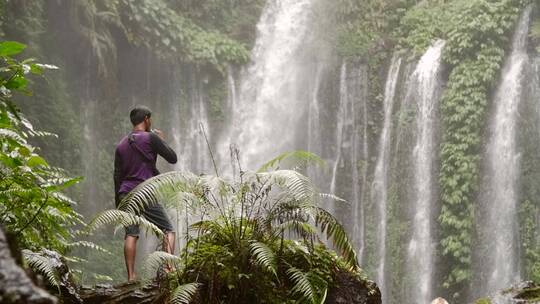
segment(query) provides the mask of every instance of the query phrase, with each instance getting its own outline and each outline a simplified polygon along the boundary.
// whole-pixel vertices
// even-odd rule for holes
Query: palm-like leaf
[[[154,276],[159,268],[165,264],[170,265],[176,265],[180,262],[180,258],[178,256],[165,252],[161,251],[157,251],[150,254],[145,260],[143,268],[143,278],[150,278]]]
[[[268,184],[279,186],[285,190],[282,194],[288,195],[298,201],[308,201],[315,202],[318,192],[316,188],[307,177],[294,170],[278,170],[270,172],[258,173],[255,176],[259,179],[267,181]]]
[[[255,262],[272,273],[277,277],[277,265],[275,255],[273,251],[267,244],[260,242],[252,242],[250,245],[250,250]]]
[[[315,297],[315,293],[307,277],[307,275],[297,268],[291,267],[286,271],[294,285],[292,292],[297,293],[301,295],[303,299],[312,299]]]
[[[59,281],[58,276],[53,265],[51,264],[51,260],[48,258],[32,251],[26,249],[21,251],[24,258],[27,262],[34,272],[42,274],[51,285],[57,287],[59,286]]]
[[[355,251],[350,241],[344,228],[332,214],[322,208],[307,202],[290,201],[290,202],[281,203],[278,207],[274,209],[273,214],[267,217],[269,219],[286,219],[289,223],[287,228],[291,228],[295,232],[301,235],[304,233],[306,237],[310,235],[309,222],[314,218],[314,225],[320,229],[341,253],[349,265],[354,269],[358,269],[358,263]]]
[[[287,273],[294,284],[292,291],[293,294],[299,294],[301,297],[301,302],[306,302],[314,303],[316,298],[316,292],[308,278],[307,274],[303,272],[299,269],[294,267],[290,267],[287,271]]]
[[[131,213],[120,210],[106,210],[95,217],[89,224],[86,228],[85,232],[89,233],[99,228],[109,224],[121,224],[122,226],[137,225],[141,225],[145,228],[154,232],[158,236],[164,233],[155,225],[144,218]]]
[[[134,213],[139,213],[148,206],[156,204],[164,200],[170,199],[170,194],[173,193],[184,200],[182,202],[187,203],[192,202],[192,195],[201,189],[201,179],[197,176],[189,172],[175,171],[171,171],[151,178],[140,184],[127,195],[122,201],[118,207],[118,209]]]
[[[310,165],[323,165],[324,161],[319,157],[315,154],[305,151],[294,151],[290,152],[286,152],[267,162],[261,166],[257,172],[263,172],[271,170],[276,170],[282,167],[297,169],[298,168],[304,168]]]
[[[94,250],[111,255],[112,255],[112,253],[106,249],[94,243],[86,241],[79,241],[75,242],[67,244],[66,245],[67,248],[81,247],[88,248]]]
[[[175,304],[189,304],[192,300],[193,296],[196,294],[198,289],[200,285],[199,283],[187,283],[189,284],[184,284],[177,287],[173,292],[171,296],[170,303]]]
[[[340,224],[334,216],[327,211],[323,209],[318,207],[311,208],[315,213],[316,221],[316,225],[321,227],[322,232],[325,233],[328,238],[331,239],[336,247],[341,253],[348,264],[354,269],[358,269],[358,263],[356,253],[352,245],[349,240],[346,232],[342,225]]]
[[[318,275],[314,273],[310,272],[306,273],[295,267],[290,267],[287,271],[288,276],[294,284],[293,288],[291,290],[293,294],[298,294],[301,298],[300,302],[305,303],[305,302],[315,304],[323,304],[326,299],[328,287],[326,281]]]

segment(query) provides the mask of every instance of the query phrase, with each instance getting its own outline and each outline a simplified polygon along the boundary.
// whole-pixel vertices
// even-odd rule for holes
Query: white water
[[[179,142],[175,142],[176,148],[179,158],[178,164],[181,170],[189,170],[197,174],[203,173],[213,174],[212,160],[206,143],[204,130],[209,141],[211,139],[209,130],[208,117],[204,95],[199,82],[195,80],[191,81],[190,107],[189,110],[187,128],[181,132],[183,138]]]
[[[401,65],[401,59],[395,56],[392,59],[385,86],[383,107],[384,105],[384,120],[378,147],[378,153],[373,182],[372,186],[373,192],[373,201],[376,205],[378,220],[379,222],[377,227],[378,257],[377,275],[376,280],[383,296],[383,304],[387,294],[386,285],[386,246],[387,224],[387,213],[388,179],[388,167],[390,151],[392,120],[392,115],[396,90],[397,82]]]
[[[320,130],[321,125],[320,116],[319,93],[321,82],[322,75],[325,70],[322,65],[318,65],[316,71],[314,85],[312,90],[312,94],[310,102],[308,109],[308,140],[307,147],[308,151],[316,153],[320,153],[321,149],[321,145]]]
[[[345,120],[348,114],[353,114],[348,112],[347,105],[349,101],[348,94],[347,71],[347,66],[344,61],[341,66],[340,73],[340,78],[339,103],[338,110],[336,118],[337,124],[335,137],[336,141],[335,145],[337,149],[335,159],[333,163],[332,175],[330,187],[330,193],[335,194],[336,192],[336,182],[341,159],[343,141],[343,137]]]
[[[441,56],[445,41],[437,41],[421,58],[412,76],[413,83],[408,87],[409,93],[416,98],[416,142],[413,152],[414,190],[414,199],[411,206],[413,217],[411,222],[412,236],[408,246],[407,264],[409,269],[408,273],[414,281],[411,291],[411,298],[415,303],[426,304],[430,302],[432,295],[433,280],[434,258],[434,251],[435,247],[432,232],[432,213],[433,205],[436,199],[433,189],[437,179],[433,172],[437,150],[437,145],[435,141],[436,123],[439,101],[441,69]]]
[[[487,285],[484,294],[489,294],[510,286],[520,278],[517,235],[519,235],[517,220],[517,182],[519,175],[519,157],[516,147],[516,129],[518,117],[518,109],[521,98],[524,77],[525,66],[528,60],[527,51],[527,39],[531,10],[530,6],[523,14],[517,26],[512,42],[511,52],[503,67],[501,83],[497,89],[494,100],[494,111],[491,117],[489,130],[491,132],[486,149],[487,171],[485,175],[487,182],[484,191],[487,198],[484,202],[488,212],[488,219],[485,225],[489,228],[485,240],[489,240],[486,259],[487,263],[483,267],[487,276]]]
[[[307,110],[308,105],[300,96],[302,92],[302,80],[306,78],[307,65],[305,59],[306,40],[309,32],[309,23],[314,0],[270,0],[266,5],[257,27],[258,32],[256,42],[252,54],[252,63],[241,77],[240,84],[240,90],[230,132],[221,141],[220,153],[229,153],[225,147],[234,142],[239,148],[243,165],[251,169],[256,169],[265,161],[295,147],[295,133],[299,126],[299,122]],[[226,160],[228,155],[221,154],[221,158]]]

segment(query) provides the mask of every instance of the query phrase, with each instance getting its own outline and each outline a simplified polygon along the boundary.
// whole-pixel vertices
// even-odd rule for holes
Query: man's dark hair
[[[146,117],[150,118],[151,117],[151,113],[150,109],[144,106],[138,106],[131,110],[130,115],[130,119],[133,126],[137,125],[144,121]]]

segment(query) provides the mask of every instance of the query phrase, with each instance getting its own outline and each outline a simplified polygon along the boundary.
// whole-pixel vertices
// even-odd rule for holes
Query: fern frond
[[[143,268],[143,278],[150,278],[154,277],[159,268],[165,264],[174,265],[178,264],[180,261],[179,257],[175,255],[162,251],[156,251],[147,256],[144,263]]]
[[[59,279],[54,267],[52,264],[50,259],[37,253],[30,251],[31,250],[23,249],[22,253],[25,260],[34,272],[42,274],[51,285],[51,286],[59,287]]]
[[[292,293],[300,295],[301,302],[307,301],[312,303],[315,302],[316,296],[316,292],[308,278],[308,275],[299,269],[295,267],[290,267],[287,271],[288,276],[294,284],[292,289]]]
[[[155,225],[144,218],[125,211],[112,209],[114,210],[107,210],[97,215],[89,224],[86,228],[85,232],[89,233],[99,228],[109,224],[121,224],[122,226],[137,225],[141,225],[148,230],[152,231],[159,236],[164,233]]]
[[[285,189],[287,194],[292,196],[295,200],[300,201],[315,201],[315,197],[318,193],[318,191],[312,182],[305,176],[293,170],[279,170],[275,171],[262,173],[257,173],[257,176],[263,180],[268,179],[268,184],[274,184],[280,187]]]
[[[305,239],[318,239],[317,232],[316,228],[307,222],[300,220],[292,219],[280,224],[276,228],[275,232],[287,231],[301,237]]]
[[[104,248],[92,242],[86,241],[78,241],[76,242],[70,243],[66,246],[67,248],[82,247],[91,249],[104,253],[111,255],[112,255],[112,253]]]
[[[337,202],[348,203],[346,200],[339,197],[333,194],[327,193],[318,193],[319,197],[320,197],[324,199],[329,199]]]
[[[175,304],[187,304],[191,303],[192,299],[197,292],[198,289],[200,285],[199,283],[187,283],[189,284],[184,284],[177,287],[173,292],[171,296],[170,303]]]
[[[267,244],[260,242],[252,242],[250,245],[250,250],[255,262],[259,265],[266,269],[277,277],[277,264],[275,255],[273,251]]]
[[[119,205],[118,209],[134,213],[140,213],[147,206],[156,204],[167,198],[167,193],[174,193],[183,192],[190,193],[189,189],[191,189],[200,182],[200,178],[192,173],[179,171],[171,171],[151,178],[138,185],[137,187],[130,191]]]
[[[324,304],[327,296],[328,288],[328,284],[325,279],[315,272],[311,271],[305,273],[301,270],[295,267],[290,267],[287,271],[288,276],[294,284],[294,285],[291,291],[292,293],[300,296],[300,303],[320,304]]]
[[[325,233],[328,238],[331,239],[335,247],[338,249],[345,260],[353,269],[358,269],[359,265],[358,264],[356,253],[350,241],[344,228],[337,220],[334,216],[327,211],[323,209],[318,207],[314,207],[313,209],[315,213],[316,222],[316,226],[320,227],[322,232]]]
[[[21,135],[14,131],[9,129],[1,128],[0,129],[0,138],[5,138],[10,139],[16,142],[20,145],[25,145],[28,143],[27,142]]]
[[[263,172],[271,170],[277,170],[281,167],[292,168],[304,168],[310,165],[323,165],[325,161],[315,154],[305,151],[298,150],[296,151],[286,152],[267,162],[261,166],[257,172]]]

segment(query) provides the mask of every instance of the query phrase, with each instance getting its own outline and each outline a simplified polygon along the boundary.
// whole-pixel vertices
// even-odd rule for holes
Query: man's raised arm
[[[162,139],[156,134],[151,132],[150,137],[150,143],[152,148],[157,154],[161,156],[168,162],[174,165],[177,161],[177,156],[174,150]]]

